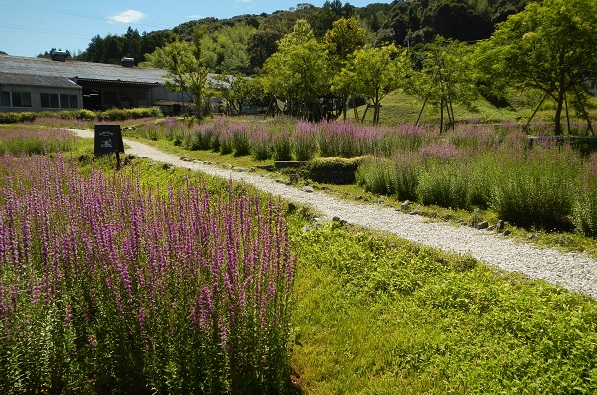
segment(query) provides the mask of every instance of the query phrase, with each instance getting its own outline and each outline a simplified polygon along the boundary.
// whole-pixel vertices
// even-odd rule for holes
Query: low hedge
[[[100,121],[122,121],[130,119],[137,119],[154,117],[161,117],[162,113],[156,108],[151,107],[149,108],[118,109],[112,109],[104,111],[92,111],[83,109],[74,111],[58,111],[60,112],[45,111],[37,113],[33,112],[12,112],[0,113],[0,124],[7,124],[27,122],[33,122],[39,117],[76,120],[91,121],[95,120]]]
[[[343,185],[356,183],[355,173],[358,167],[362,162],[364,157],[347,158],[333,157],[324,157],[322,158],[316,158],[306,163],[305,167],[306,177],[316,182]]]

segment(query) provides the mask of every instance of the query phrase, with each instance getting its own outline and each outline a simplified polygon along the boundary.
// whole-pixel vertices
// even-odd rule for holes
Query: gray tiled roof
[[[56,76],[46,76],[29,74],[19,73],[8,73],[0,70],[0,88],[3,85],[29,86],[31,85],[58,88],[67,88],[79,90],[81,89],[81,87],[66,77]]]
[[[0,72],[13,74],[43,76],[64,77],[72,79],[76,78],[85,79],[111,81],[118,81],[138,83],[161,84],[168,80],[163,76],[167,73],[165,70],[153,68],[141,68],[139,67],[129,68],[117,65],[72,61],[61,62],[43,58],[34,58],[0,55]]]

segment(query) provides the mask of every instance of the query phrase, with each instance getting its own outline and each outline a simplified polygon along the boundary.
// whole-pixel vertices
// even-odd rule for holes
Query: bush
[[[392,189],[390,172],[393,165],[392,161],[384,158],[372,157],[371,156],[364,159],[355,172],[355,180],[360,185],[368,192],[384,195],[393,195],[397,192]]]
[[[468,197],[468,180],[462,172],[458,163],[448,164],[444,163],[440,164],[432,165],[419,176],[418,182],[417,193],[419,202],[425,205],[438,205],[444,207],[457,209],[470,207],[470,201]]]
[[[0,124],[22,123],[23,122],[34,122],[37,117],[37,113],[27,112],[5,112],[7,113],[0,112]]]
[[[288,130],[282,130],[279,134],[275,135],[273,139],[273,154],[274,160],[279,161],[287,161],[292,159],[292,155],[291,134]]]
[[[573,188],[578,172],[579,159],[569,147],[563,147],[558,150],[553,147],[536,147],[528,150],[521,149],[517,151],[513,148],[501,153],[499,161],[493,165],[491,195],[491,202],[501,218],[519,226],[526,227],[538,226],[547,229],[560,228],[566,224],[572,211],[573,200]]]
[[[256,130],[253,131],[251,135],[251,155],[255,160],[262,161],[271,158],[272,154],[272,137],[269,131],[263,126],[259,125]]]
[[[573,206],[573,221],[578,230],[586,236],[590,237],[597,238],[597,154],[592,154],[583,169],[580,188]]]
[[[249,154],[251,150],[250,135],[250,127],[248,123],[231,123],[230,126],[231,142],[234,152],[234,156],[244,156]]]
[[[307,175],[307,177],[317,182],[336,184],[353,184],[356,180],[355,173],[364,159],[363,157],[351,158],[336,158],[317,158],[307,163],[305,168]]]
[[[296,160],[305,161],[312,159],[315,155],[317,151],[317,128],[316,124],[300,121],[296,125],[292,140],[292,150],[294,153]]]

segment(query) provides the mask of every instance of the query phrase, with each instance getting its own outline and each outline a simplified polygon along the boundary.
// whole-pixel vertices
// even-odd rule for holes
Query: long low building
[[[57,51],[52,54],[52,59],[23,57],[0,55],[0,112],[34,112],[84,109],[95,110],[104,110],[115,108],[150,107],[161,101],[178,102],[183,103],[190,98],[178,92],[171,92],[165,86],[167,71],[162,69],[135,67],[133,58],[123,58],[120,65],[93,63],[66,60],[67,54],[61,51]]]

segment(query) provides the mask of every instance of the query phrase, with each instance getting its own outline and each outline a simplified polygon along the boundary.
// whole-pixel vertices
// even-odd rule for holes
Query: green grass
[[[293,363],[305,394],[319,394],[520,393],[592,393],[596,390],[597,304],[588,298],[515,275],[494,272],[466,257],[452,256],[395,239],[365,232],[351,232],[334,225],[297,236],[295,241],[299,254],[294,323],[302,337],[303,346],[295,349]]]
[[[476,100],[473,104],[472,109],[468,109],[461,105],[454,103],[454,110],[456,122],[465,121],[475,119],[482,122],[497,123],[503,121],[526,122],[539,102],[540,97],[532,97],[528,94],[508,98],[513,108],[498,108],[482,98]],[[390,126],[405,123],[415,123],[423,105],[423,102],[398,90],[389,93],[381,102],[380,124]],[[420,124],[433,124],[438,125],[440,120],[440,113],[438,108],[427,104],[421,116]],[[555,104],[547,99],[535,116],[535,120],[548,121],[553,121]],[[588,110],[594,122],[597,115],[597,97],[590,97]],[[368,123],[372,121],[373,111],[369,110],[365,119]],[[358,108],[359,120],[363,115],[365,105]],[[354,119],[354,112],[350,109],[347,113],[347,118]],[[574,111],[570,110],[570,117],[578,119]],[[566,122],[565,113],[562,113],[562,123]]]
[[[382,99],[382,107],[380,115],[380,124],[390,126],[405,123],[415,123],[423,106],[423,102],[415,98],[400,91],[394,91],[389,93],[386,97]],[[484,122],[496,122],[500,120],[509,120],[514,121],[523,116],[520,112],[507,109],[500,109],[481,99],[474,103],[474,112],[460,105],[454,105],[454,110],[456,121],[463,121],[471,119],[477,119]],[[430,105],[426,105],[421,115],[420,124],[439,124],[440,118],[440,113],[438,108]],[[365,119],[368,123],[372,121],[373,111],[368,111]],[[358,108],[359,120],[363,115],[365,105]],[[347,117],[354,120],[354,115],[353,111],[348,111]]]

